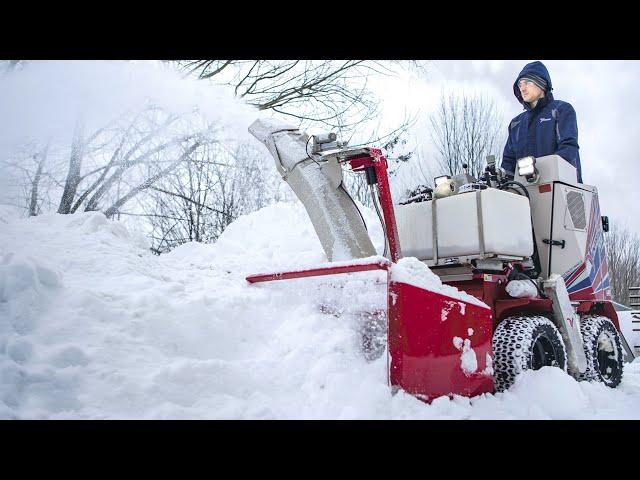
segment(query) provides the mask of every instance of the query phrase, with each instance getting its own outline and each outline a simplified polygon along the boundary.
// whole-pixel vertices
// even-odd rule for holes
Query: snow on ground
[[[150,255],[144,238],[98,213],[44,216],[19,220],[6,209],[0,219],[0,418],[200,418],[249,419],[293,418],[456,419],[520,418],[543,419],[640,418],[640,360],[626,366],[623,384],[616,390],[585,382],[578,382],[559,370],[549,367],[523,374],[508,392],[469,399],[440,397],[429,406],[402,392],[393,396],[386,382],[386,354],[369,362],[362,353],[360,330],[369,319],[363,312],[385,309],[385,280],[382,271],[336,276],[248,285],[245,275],[327,262],[302,205],[277,204],[236,220],[214,245],[186,244],[161,257]],[[382,247],[381,229],[373,212],[364,210],[377,249]]]

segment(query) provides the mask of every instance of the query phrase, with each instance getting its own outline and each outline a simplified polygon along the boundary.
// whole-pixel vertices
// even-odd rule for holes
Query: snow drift
[[[240,218],[228,227],[215,245],[188,243],[161,257],[151,255],[145,238],[96,212],[73,215],[47,215],[21,220],[3,209],[0,224],[0,418],[201,418],[234,419],[308,418],[441,419],[527,418],[640,418],[640,361],[626,366],[623,382],[615,391],[596,383],[578,382],[559,370],[548,367],[523,374],[508,392],[469,399],[440,397],[429,406],[404,393],[391,394],[386,377],[386,354],[363,355],[361,332],[365,323],[373,321],[365,312],[385,310],[385,272],[371,272],[250,285],[243,279],[247,274],[323,263],[327,260],[302,205],[276,204]],[[363,210],[378,253],[382,250],[382,232],[374,212]]]

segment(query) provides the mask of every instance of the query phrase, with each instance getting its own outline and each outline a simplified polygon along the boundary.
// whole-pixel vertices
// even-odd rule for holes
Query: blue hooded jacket
[[[503,154],[501,166],[513,175],[516,167],[516,160],[526,156],[542,157],[546,155],[557,154],[577,168],[577,181],[582,184],[582,179],[579,152],[577,123],[575,110],[569,103],[554,99],[552,92],[552,82],[547,68],[541,62],[537,61],[526,65],[518,76],[513,86],[514,95],[526,110],[510,122],[508,139]],[[547,81],[548,86],[544,97],[540,99],[534,109],[522,99],[518,85],[518,81],[528,74],[533,74],[543,78]]]

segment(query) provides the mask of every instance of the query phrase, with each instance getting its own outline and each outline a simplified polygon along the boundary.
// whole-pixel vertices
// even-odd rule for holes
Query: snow
[[[506,287],[506,291],[511,297],[518,298],[534,298],[538,296],[538,292],[536,286],[529,280],[511,280]]]
[[[486,304],[475,297],[457,289],[455,287],[443,284],[439,277],[430,270],[425,264],[414,257],[404,257],[391,267],[391,279],[394,281],[408,284],[445,295],[453,298],[485,308],[489,308]],[[461,303],[461,311],[464,307],[464,304]]]
[[[462,352],[460,359],[460,363],[462,371],[467,375],[469,375],[477,371],[478,366],[477,359],[475,352],[471,347],[470,339],[463,339],[456,336],[453,340],[454,347]]]
[[[291,131],[297,131],[298,127],[287,123],[279,119],[269,118],[262,118],[255,121],[249,126],[249,132],[261,142],[266,143],[268,140],[274,133],[288,130]]]
[[[494,373],[493,364],[493,360],[490,354],[486,352],[485,358],[486,366],[484,370],[482,372],[483,375],[493,375]]]
[[[444,302],[445,306],[441,311],[441,321],[446,321],[448,318],[448,314],[450,313],[457,303],[457,302],[450,301],[446,301]]]
[[[90,418],[95,419],[165,418],[266,419],[282,418],[393,419],[640,418],[640,359],[626,366],[622,384],[615,391],[597,383],[578,382],[558,369],[546,367],[538,371],[523,373],[508,392],[471,398],[442,396],[428,405],[401,391],[394,395],[387,384],[387,360],[385,352],[370,362],[361,353],[359,332],[371,311],[386,309],[384,270],[250,285],[244,280],[247,274],[314,265],[327,261],[304,208],[298,204],[276,204],[236,220],[214,245],[188,243],[161,257],[150,254],[145,238],[100,214],[48,215],[25,219],[3,214],[0,232],[0,417],[30,419]],[[374,212],[363,210],[379,252],[383,242]],[[472,349],[465,350],[467,339],[461,339],[461,362],[473,372]],[[402,268],[416,266],[408,258]]]

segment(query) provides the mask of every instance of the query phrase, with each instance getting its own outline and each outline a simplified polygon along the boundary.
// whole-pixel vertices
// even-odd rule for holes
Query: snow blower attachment
[[[409,268],[395,263],[400,260],[401,252],[387,172],[387,161],[378,148],[347,148],[334,142],[332,138],[321,138],[310,147],[310,138],[293,127],[274,121],[257,120],[248,130],[265,144],[273,156],[278,170],[304,204],[329,260],[343,260],[329,265],[294,271],[253,275],[246,278],[251,283],[266,281],[379,270],[387,270],[387,297],[389,379],[390,384],[426,400],[453,394],[469,396],[494,390],[490,363],[492,322],[490,308],[468,295],[466,300],[440,292],[442,286],[423,264]],[[377,256],[363,220],[355,204],[342,185],[341,164],[348,164],[354,171],[364,173],[371,188],[376,191],[382,216],[390,260]],[[472,334],[474,340],[471,348],[469,338]],[[444,345],[442,338],[449,339]]]
[[[479,181],[467,173],[435,178],[436,189],[420,187],[407,199],[394,207],[387,172],[387,162],[380,149],[346,147],[332,133],[311,137],[280,121],[259,119],[248,130],[268,147],[283,178],[305,206],[328,259],[328,264],[298,270],[251,275],[246,279],[250,283],[381,270],[387,271],[387,343],[389,384],[428,402],[444,394],[469,396],[508,389],[523,370],[552,366],[562,368],[580,380],[595,380],[614,388],[622,379],[622,357],[619,321],[612,304],[596,188],[576,183],[576,169],[558,155],[525,159],[523,169],[509,180],[490,158],[484,175]],[[342,165],[364,174],[385,234],[385,255],[377,256],[360,212],[342,184]]]

